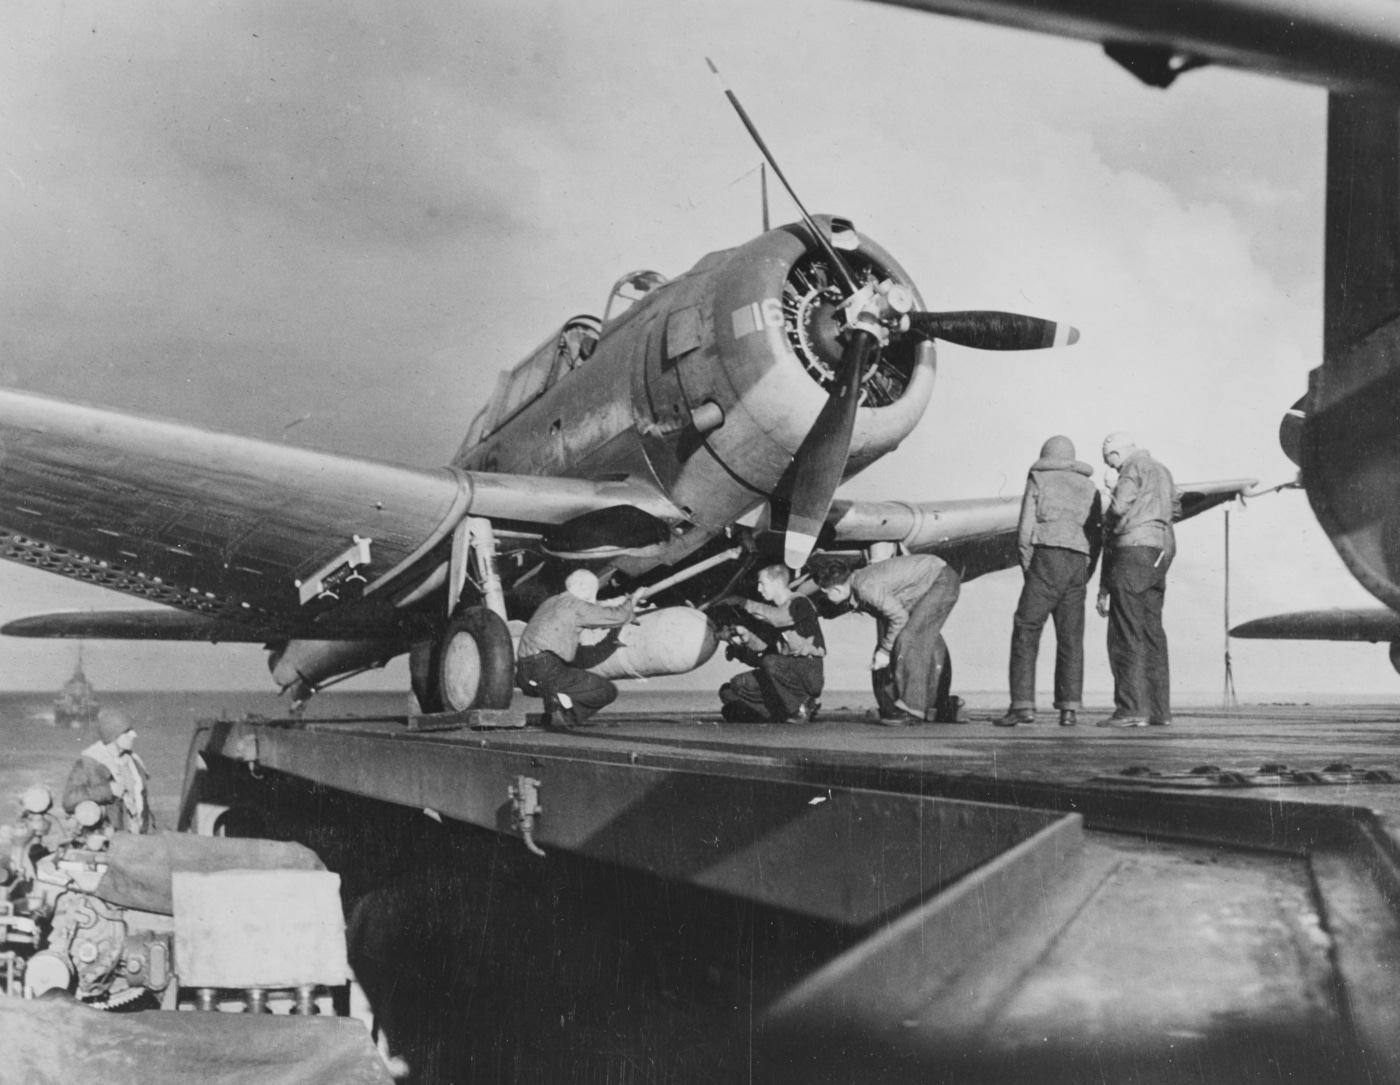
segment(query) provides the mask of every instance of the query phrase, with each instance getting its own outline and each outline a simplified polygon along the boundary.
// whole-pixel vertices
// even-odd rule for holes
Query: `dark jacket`
[[[780,655],[799,657],[822,657],[827,653],[816,609],[811,599],[804,595],[795,594],[782,606],[751,600],[743,600],[742,607],[746,612],[772,628],[778,634],[776,649]]]
[[[1017,532],[1022,570],[1029,569],[1035,546],[1047,546],[1071,550],[1089,555],[1091,576],[1101,545],[1102,502],[1089,465],[1073,459],[1055,459],[1042,457],[1030,468]]]
[[[62,800],[63,809],[71,814],[82,801],[90,800],[101,806],[109,824],[116,830],[143,833],[153,831],[154,819],[150,807],[149,776],[141,759],[134,754],[129,754],[145,785],[140,823],[134,825],[124,802],[114,792],[112,773],[107,767],[85,753],[77,759],[71,770],[66,782]]]

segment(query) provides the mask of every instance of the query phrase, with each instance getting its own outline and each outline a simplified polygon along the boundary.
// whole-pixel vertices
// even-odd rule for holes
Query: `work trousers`
[[[573,705],[573,723],[581,723],[615,700],[618,690],[611,681],[564,662],[555,652],[543,651],[517,661],[516,674],[518,687],[527,695],[542,697],[548,710],[554,715],[559,709],[558,693],[567,694]]]
[[[1116,549],[1109,571],[1110,610],[1108,619],[1107,648],[1115,685],[1115,716],[1142,718],[1162,722],[1171,720],[1168,646],[1162,616],[1168,562],[1159,547],[1128,546]]]
[[[1085,605],[1089,555],[1068,548],[1035,546],[1013,621],[1009,673],[1012,709],[1034,710],[1037,661],[1042,632],[1047,620],[1053,616],[1056,640],[1056,660],[1054,682],[1054,708],[1080,711],[1083,689]]]
[[[824,671],[822,658],[814,656],[786,656],[775,653],[763,655],[757,669],[738,674],[719,688],[723,718],[732,722],[785,721],[795,715],[804,702],[819,695],[823,689]]]
[[[945,567],[938,575],[929,589],[911,608],[909,621],[894,642],[889,669],[872,672],[872,683],[881,716],[898,717],[902,711],[897,700],[911,712],[928,720],[937,719],[945,705],[948,693],[948,683],[944,681],[948,660],[947,646],[940,632],[960,594],[961,577],[950,567]]]

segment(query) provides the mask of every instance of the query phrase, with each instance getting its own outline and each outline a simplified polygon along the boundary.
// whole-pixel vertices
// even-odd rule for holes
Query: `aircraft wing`
[[[5,635],[39,638],[157,640],[176,641],[200,641],[214,643],[262,643],[277,636],[274,630],[261,630],[256,623],[232,621],[184,611],[151,607],[127,610],[72,611],[26,617],[9,622],[0,629]]]
[[[1400,614],[1389,608],[1371,608],[1308,610],[1272,616],[1246,622],[1231,629],[1230,636],[1251,639],[1350,641],[1384,642],[1400,639]]]
[[[959,571],[964,580],[1020,564],[1016,535],[1022,495],[940,502],[866,502],[837,499],[828,517],[836,549],[845,544],[895,542],[914,552],[935,553]],[[1251,478],[1177,485],[1184,520],[1247,493],[1258,481]]]
[[[598,509],[628,503],[665,520],[681,515],[656,490],[642,484],[420,469],[260,440],[13,391],[0,390],[0,557],[173,607],[206,620],[208,639],[372,638],[403,634],[414,625],[404,599],[445,561],[455,527],[467,513],[537,531]],[[109,632],[144,627],[148,636],[190,639],[198,626],[151,610],[105,619]],[[96,616],[76,613],[13,630],[31,635],[63,636],[98,627]],[[297,583],[330,585],[346,572],[356,574],[346,589],[308,599]]]
[[[1103,0],[883,0],[896,5],[1103,43],[1110,55],[1151,85],[1165,86],[1192,61],[1206,61],[1322,84],[1336,90],[1400,91],[1400,6],[1375,0],[1330,0],[1310,3],[1303,0],[1193,0],[1183,3],[1111,2]]]

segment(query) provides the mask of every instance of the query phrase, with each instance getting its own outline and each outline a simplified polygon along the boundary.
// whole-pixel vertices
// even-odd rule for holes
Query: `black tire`
[[[936,692],[935,702],[937,706],[941,707],[947,704],[951,691],[953,668],[951,653],[945,642],[945,664],[942,671]]]
[[[438,688],[436,664],[437,654],[437,640],[428,640],[416,643],[411,648],[409,654],[409,666],[411,689],[421,711],[425,713],[442,712],[442,705]]]
[[[471,708],[503,709],[510,706],[514,684],[514,661],[511,637],[506,623],[495,613],[484,607],[468,607],[449,622],[438,642],[435,654],[436,687],[441,709],[447,711],[461,711]]]
[[[226,810],[217,817],[211,829],[211,835],[217,837],[262,839],[269,838],[269,831],[266,820],[262,812],[248,806],[235,806]]]

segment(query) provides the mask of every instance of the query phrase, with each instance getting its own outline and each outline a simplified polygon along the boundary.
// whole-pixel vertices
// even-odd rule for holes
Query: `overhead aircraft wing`
[[[1387,608],[1371,608],[1308,610],[1272,616],[1246,622],[1231,629],[1230,636],[1251,639],[1350,641],[1384,642],[1400,639],[1400,614]]]
[[[1202,61],[1264,72],[1344,90],[1400,92],[1400,6],[1377,0],[1190,0],[1182,3],[1110,2],[1103,0],[884,0],[895,5],[1104,43],[1107,53],[1148,83],[1165,87],[1181,71]]]
[[[827,522],[832,531],[834,546],[894,541],[915,552],[937,554],[959,571],[964,580],[1020,564],[1016,536],[1022,494],[1012,496],[935,502],[868,502],[839,499],[834,502]],[[1250,491],[1257,479],[1232,479],[1178,485],[1183,521]]]
[[[14,391],[0,390],[0,556],[207,618],[210,639],[371,638],[402,635],[414,622],[398,603],[445,560],[454,527],[469,513],[528,528],[561,524],[587,512],[627,503],[667,521],[681,516],[656,489],[643,484],[421,469],[281,444]],[[189,640],[198,626],[151,611],[109,619],[109,630],[128,630],[145,622],[147,635]],[[298,581],[315,586],[321,573],[333,581],[337,570],[356,574],[351,589],[306,599]],[[94,617],[47,618],[48,635],[71,635]],[[247,629],[246,638],[232,636],[232,627]]]
[[[5,635],[40,638],[160,640],[173,641],[199,641],[215,643],[260,643],[276,638],[253,623],[232,621],[185,611],[151,608],[125,610],[72,611],[26,617],[9,622],[0,629]]]

